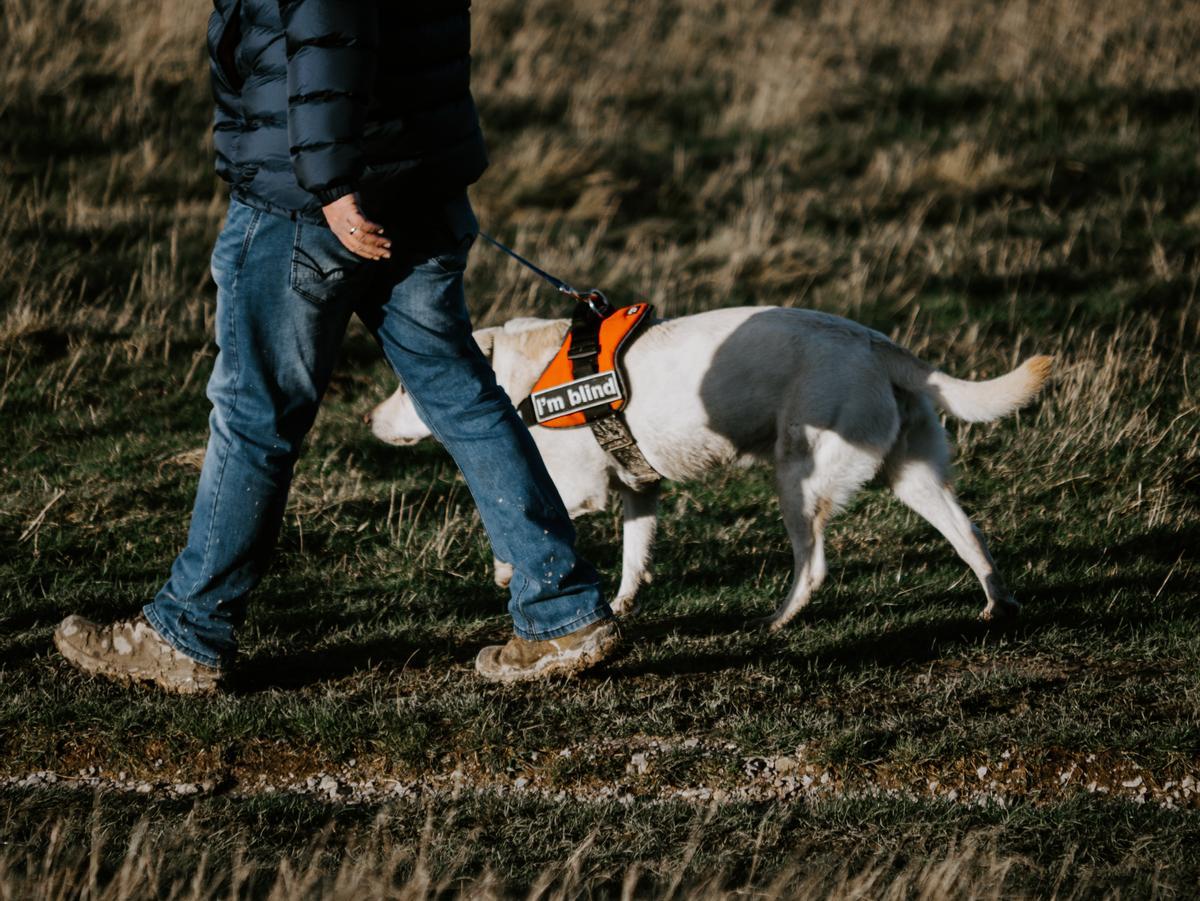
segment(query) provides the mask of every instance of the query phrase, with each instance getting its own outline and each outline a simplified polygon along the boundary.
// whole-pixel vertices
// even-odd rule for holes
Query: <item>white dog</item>
[[[844,318],[800,309],[759,307],[722,309],[651,324],[624,355],[630,399],[625,409],[628,425],[648,462],[667,479],[689,479],[720,466],[773,456],[782,515],[795,553],[794,581],[787,597],[766,623],[777,630],[804,608],[827,574],[822,535],[829,518],[881,469],[896,496],[944,535],[980,581],[987,597],[983,620],[1020,610],[996,571],[982,535],[961,509],[950,486],[948,443],[934,406],[968,422],[990,421],[1011,413],[1034,397],[1051,371],[1051,357],[1033,357],[1009,374],[982,383],[959,380],[939,372],[881,334]],[[531,433],[572,516],[605,508],[610,488],[621,492],[624,510],[622,578],[613,610],[630,613],[639,587],[646,582],[657,517],[657,490],[637,492],[626,484],[627,475],[602,450],[588,428],[553,429],[534,426]],[[499,382],[516,404],[525,398],[565,337],[567,320],[520,319],[475,332],[476,342],[491,359]],[[431,436],[402,386],[367,417],[377,438],[399,446]],[[497,561],[497,583],[506,584],[512,569]]]

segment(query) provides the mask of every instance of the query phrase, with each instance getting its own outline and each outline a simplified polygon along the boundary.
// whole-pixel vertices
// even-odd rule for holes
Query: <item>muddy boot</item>
[[[488,681],[505,682],[528,681],[555,676],[570,676],[603,660],[613,651],[619,640],[619,632],[613,620],[603,620],[554,639],[535,641],[514,637],[506,645],[483,647],[476,660],[476,672]]]
[[[181,694],[197,694],[215,692],[220,686],[223,671],[194,661],[168,644],[141,615],[132,620],[100,625],[74,615],[66,618],[54,632],[54,642],[61,653],[72,664],[85,672],[125,683],[151,682],[168,691]]]

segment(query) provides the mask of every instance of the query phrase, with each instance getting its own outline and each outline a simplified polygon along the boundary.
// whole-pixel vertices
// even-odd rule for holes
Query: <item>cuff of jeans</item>
[[[142,608],[142,612],[150,626],[156,631],[163,640],[177,651],[200,664],[217,669],[222,669],[225,665],[223,661],[213,655],[198,651],[185,645],[179,637],[175,635],[167,628],[166,623],[151,603]]]
[[[607,602],[603,602],[591,611],[560,627],[536,633],[528,632],[517,627],[514,621],[514,633],[519,637],[527,641],[544,641],[558,638],[579,630],[600,621],[616,619]]]

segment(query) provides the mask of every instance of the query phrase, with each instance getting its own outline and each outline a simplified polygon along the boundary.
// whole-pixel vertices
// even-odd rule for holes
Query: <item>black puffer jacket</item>
[[[487,166],[486,153],[469,85],[470,51],[469,0],[215,0],[208,35],[216,109],[214,136],[218,173],[232,185],[233,196],[251,205],[325,224],[320,207],[352,191],[360,191],[368,213],[382,216],[415,198],[449,194],[475,181]]]

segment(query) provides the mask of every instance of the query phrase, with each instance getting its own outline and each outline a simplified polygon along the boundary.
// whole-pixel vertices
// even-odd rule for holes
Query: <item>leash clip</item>
[[[580,297],[599,318],[603,319],[612,314],[613,309],[605,294],[599,290],[592,288],[585,297]]]

